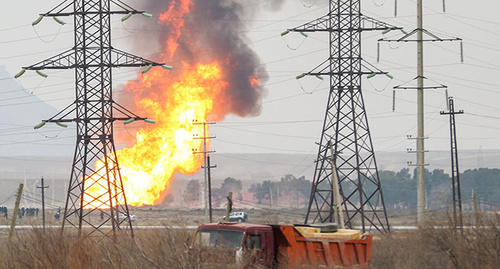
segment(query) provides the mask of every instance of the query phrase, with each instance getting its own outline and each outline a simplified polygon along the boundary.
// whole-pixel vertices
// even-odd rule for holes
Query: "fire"
[[[95,163],[95,172],[85,177],[87,190],[83,196],[84,208],[106,208],[110,205],[98,201],[106,201],[109,196],[108,189],[119,204],[124,203],[122,194],[114,186],[108,187],[107,176],[113,183],[120,173],[128,204],[135,206],[160,204],[170,188],[171,181],[176,173],[191,174],[198,172],[203,164],[203,154],[193,154],[203,150],[203,139],[193,139],[204,134],[204,125],[198,123],[223,119],[226,114],[233,113],[241,116],[258,114],[262,88],[260,79],[256,74],[266,77],[266,72],[259,69],[259,59],[238,36],[241,23],[234,19],[237,14],[230,15],[231,20],[219,20],[231,12],[236,12],[235,4],[229,5],[223,0],[208,3],[204,0],[172,0],[168,3],[159,0],[147,2],[154,8],[162,8],[167,11],[160,13],[157,23],[166,33],[161,39],[162,50],[160,54],[162,62],[174,64],[174,72],[170,73],[162,68],[153,68],[148,73],[139,75],[138,80],[129,82],[124,86],[127,92],[134,96],[135,106],[140,115],[155,120],[157,124],[145,126],[136,133],[135,145],[109,154]],[[195,13],[193,18],[207,17],[206,23],[202,25],[183,21],[191,13]],[[119,170],[115,165],[115,153],[119,164]],[[213,29],[219,31],[216,37],[211,33]],[[181,67],[174,63],[182,62]],[[106,176],[106,170],[111,171]]]
[[[170,5],[168,10],[160,15],[159,19],[159,23],[171,25],[169,32],[169,36],[166,42],[166,52],[163,54],[170,59],[173,57],[179,45],[177,41],[180,37],[182,33],[181,30],[184,24],[183,16],[190,12],[190,8],[192,7],[193,3],[188,0],[173,0]]]
[[[219,66],[216,62],[211,64],[190,66],[184,62],[183,67],[184,72],[179,80],[174,82],[164,91],[164,95],[138,100],[138,106],[151,113],[148,117],[156,119],[156,123],[138,131],[136,137],[137,143],[133,146],[116,152],[128,204],[136,206],[151,205],[161,202],[169,188],[171,180],[176,172],[191,174],[198,172],[203,164],[203,154],[193,154],[193,150],[198,151],[203,149],[203,139],[193,139],[194,135],[203,135],[203,125],[192,124],[194,121],[203,122],[207,120],[207,115],[214,109],[214,98],[223,90],[227,83],[222,80],[222,74]],[[98,197],[107,193],[104,174],[105,170],[102,159],[96,165],[96,171],[101,171],[88,177],[87,182],[103,181],[95,183],[88,191],[89,195],[84,195],[85,203],[91,208],[103,208],[97,201],[91,202],[92,197]],[[160,69],[153,69],[150,73],[143,75],[140,81],[128,83],[127,88],[132,91],[139,90],[154,84],[165,84],[165,71]]]

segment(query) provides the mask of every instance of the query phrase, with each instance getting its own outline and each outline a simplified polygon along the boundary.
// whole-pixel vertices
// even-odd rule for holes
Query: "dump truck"
[[[372,245],[372,235],[362,234],[359,230],[339,229],[334,224],[312,225],[270,225],[243,223],[220,222],[200,225],[190,248],[190,254],[208,267],[221,268],[313,268],[366,268],[370,265]]]

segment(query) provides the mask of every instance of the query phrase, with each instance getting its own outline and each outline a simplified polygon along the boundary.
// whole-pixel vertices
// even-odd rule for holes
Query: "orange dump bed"
[[[366,268],[370,265],[372,246],[372,235],[366,235],[361,236],[360,232],[355,230],[340,230],[334,233],[321,233],[313,228],[308,228],[296,227],[289,225],[276,225],[272,227],[275,238],[275,250],[277,254],[278,263],[278,268],[312,268],[310,266],[322,268]]]

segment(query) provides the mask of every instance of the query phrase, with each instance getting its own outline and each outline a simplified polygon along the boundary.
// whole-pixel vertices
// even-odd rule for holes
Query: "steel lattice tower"
[[[323,17],[287,31],[302,32],[328,32],[330,44],[329,50],[330,54],[329,58],[311,71],[296,77],[299,79],[307,75],[318,76],[330,76],[330,88],[326,112],[320,141],[308,210],[305,222],[334,222],[334,206],[332,176],[332,170],[337,171],[340,195],[342,199],[341,204],[346,215],[345,220],[346,226],[361,225],[364,232],[369,225],[369,230],[373,227],[381,231],[389,230],[389,225],[386,212],[363,98],[361,84],[362,75],[386,74],[362,59],[361,50],[361,35],[362,31],[401,29],[361,14],[361,0],[331,0],[329,4],[329,13]],[[332,169],[332,163],[336,164],[336,169]]]
[[[75,69],[75,101],[56,115],[41,123],[52,122],[59,124],[66,122],[76,122],[77,138],[62,226],[62,232],[66,226],[76,227],[80,236],[83,228],[89,227],[88,236],[96,232],[105,235],[116,235],[116,231],[122,227],[126,227],[133,237],[132,227],[130,218],[121,218],[117,216],[129,216],[129,211],[114,145],[113,123],[118,120],[147,120],[136,115],[113,101],[112,86],[112,68],[119,67],[157,66],[162,65],[113,48],[111,44],[111,14],[124,14],[127,18],[134,14],[151,15],[134,9],[118,0],[66,0],[55,8],[41,16],[33,25],[37,24],[43,17],[51,17],[74,16],[74,47],[62,53],[23,69],[30,70],[57,69]],[[88,190],[93,187],[101,187],[108,191],[97,197],[90,196]],[[95,212],[103,212],[103,219],[95,223],[95,215],[94,222],[90,221],[90,215]],[[103,166],[95,168],[95,163],[101,159]],[[114,115],[115,111],[119,113],[119,118]],[[96,180],[88,178],[93,174]],[[97,208],[107,208],[102,210]]]

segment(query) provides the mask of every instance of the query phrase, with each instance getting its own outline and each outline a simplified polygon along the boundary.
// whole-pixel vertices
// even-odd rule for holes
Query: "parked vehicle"
[[[126,214],[120,214],[116,216],[115,215],[115,219],[119,222],[127,220],[128,218]],[[137,220],[137,216],[135,215],[130,215],[130,221],[133,222]]]
[[[229,216],[229,222],[246,222],[248,219],[248,214],[244,212],[231,212]],[[223,220],[224,222],[226,217],[224,215]]]
[[[198,259],[204,264],[223,265],[234,264],[236,268],[316,268],[366,268],[370,265],[372,244],[372,236],[356,230],[337,229],[332,226],[315,227],[311,226],[277,225],[265,225],[257,224],[220,222],[200,225],[197,230],[195,239],[190,249],[190,255],[198,255]]]

